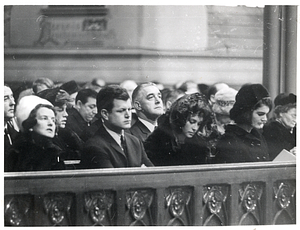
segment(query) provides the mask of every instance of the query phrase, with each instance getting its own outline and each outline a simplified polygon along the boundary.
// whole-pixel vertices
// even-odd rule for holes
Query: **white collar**
[[[124,137],[124,131],[123,129],[121,134],[119,134],[113,131],[106,127],[104,123],[103,124],[103,125],[106,130],[119,145],[121,147],[122,147],[121,145],[121,141],[120,139],[122,134]]]
[[[156,126],[157,126],[157,121],[156,124],[154,125],[148,121],[141,118],[137,118],[150,130],[148,131],[153,132]]]

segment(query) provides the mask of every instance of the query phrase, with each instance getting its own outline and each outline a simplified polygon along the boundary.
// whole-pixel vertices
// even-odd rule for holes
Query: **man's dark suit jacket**
[[[89,139],[85,144],[82,155],[81,164],[81,168],[89,169],[100,168],[112,168],[135,167],[140,167],[143,163],[147,166],[153,166],[152,162],[148,158],[145,152],[142,142],[137,138],[125,132],[125,138],[128,152],[128,156],[126,156],[117,142],[113,138],[106,130],[102,125],[91,139]]]
[[[81,115],[75,108],[72,108],[67,110],[68,116],[67,120],[66,127],[72,130],[81,138],[82,138],[83,131],[89,127],[89,123],[84,120]]]
[[[143,143],[151,133],[149,129],[138,119],[132,126],[128,131],[128,133],[129,133],[134,136],[141,140]]]

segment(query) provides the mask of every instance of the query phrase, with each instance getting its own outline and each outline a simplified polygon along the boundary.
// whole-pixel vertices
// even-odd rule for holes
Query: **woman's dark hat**
[[[264,98],[266,98],[270,97],[269,93],[265,87],[263,85],[259,84],[246,84],[241,87],[236,96],[236,101],[233,107],[230,111],[230,118],[235,121],[235,118],[248,111],[251,111],[256,104],[261,100]]]
[[[79,91],[80,89],[77,83],[73,80],[71,80],[71,81],[63,83],[60,87],[60,89],[64,90],[70,95],[74,93]]]
[[[70,97],[68,93],[66,91],[59,88],[54,88],[52,89],[48,89],[41,91],[37,94],[36,95],[42,98],[47,100],[53,104],[55,106],[61,106],[69,101],[70,101]]]
[[[296,102],[296,95],[292,93],[283,93],[279,94],[275,99],[274,102],[275,106],[281,105],[282,106],[289,104],[297,103]]]

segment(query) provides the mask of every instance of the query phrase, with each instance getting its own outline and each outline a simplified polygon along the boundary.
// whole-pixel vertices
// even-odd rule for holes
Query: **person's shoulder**
[[[130,133],[129,133],[125,131],[124,134],[126,139],[129,139],[135,142],[139,142],[139,139]]]
[[[133,124],[129,130],[129,134],[130,133],[133,135],[139,135],[137,134],[141,133],[146,135],[150,133],[150,130],[139,120],[137,120],[134,125]]]
[[[280,123],[274,120],[272,120],[268,122],[264,125],[263,130],[266,131],[277,129],[280,129],[282,126]]]
[[[95,145],[100,146],[108,142],[105,137],[105,134],[101,131],[103,130],[98,129],[93,136],[92,136],[85,142],[84,146],[88,146]]]
[[[67,110],[68,116],[66,125],[69,126],[70,126],[71,130],[72,128],[72,127],[75,123],[76,125],[78,121],[81,116],[80,115],[78,111],[74,108],[71,108]]]
[[[67,112],[69,116],[71,115],[72,116],[78,112],[75,108],[71,107],[73,108],[69,108],[68,107]]]
[[[235,142],[238,138],[243,136],[243,130],[237,126],[235,125],[228,125],[226,128],[225,132],[224,134],[220,136],[218,143],[222,143],[222,144],[232,141],[230,142]]]

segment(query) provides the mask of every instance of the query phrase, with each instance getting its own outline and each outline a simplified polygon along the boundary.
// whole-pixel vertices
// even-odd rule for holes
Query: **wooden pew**
[[[296,205],[295,201],[296,187],[296,164],[286,162],[276,163],[270,162],[185,166],[169,167],[82,170],[74,170],[43,172],[4,173],[4,203],[5,225],[24,226],[77,226],[108,225],[120,226],[139,225],[155,226],[176,225],[216,226],[235,225],[255,225],[296,224]]]

